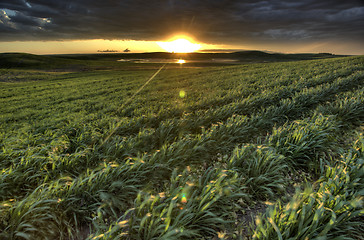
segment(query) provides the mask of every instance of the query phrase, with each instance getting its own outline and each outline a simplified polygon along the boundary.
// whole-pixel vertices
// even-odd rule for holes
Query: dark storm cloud
[[[72,0],[0,0],[0,19],[1,41],[26,40],[96,39],[94,38],[109,39],[158,40],[179,32],[188,32],[203,42],[220,43],[280,41],[309,41],[331,39],[357,41],[364,41],[364,5],[363,1],[350,0],[346,1],[318,1],[314,0],[292,1],[250,1],[228,0],[187,0],[183,1],[171,0]]]

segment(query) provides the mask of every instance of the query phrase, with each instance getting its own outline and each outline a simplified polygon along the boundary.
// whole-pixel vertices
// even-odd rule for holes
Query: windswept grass
[[[362,127],[364,116],[363,99],[364,57],[353,57],[285,63],[266,63],[243,65],[190,68],[168,66],[126,106],[120,108],[155,72],[157,66],[149,65],[144,69],[112,64],[112,69],[97,70],[95,60],[73,60],[90,71],[53,73],[31,69],[0,69],[10,81],[0,81],[0,239],[264,239],[331,239],[341,236],[346,240],[362,237],[363,147]],[[266,204],[272,205],[258,218],[249,236],[249,218],[254,218]],[[348,147],[356,130],[359,134],[354,145]],[[180,96],[180,91],[185,91],[186,95]]]
[[[284,192],[286,183],[285,179],[287,174],[288,166],[285,160],[285,156],[277,153],[274,148],[272,148],[262,145],[245,145],[235,149],[228,164],[229,168],[239,173],[239,174],[243,179],[243,184],[247,185],[247,190],[252,196],[261,200],[272,199],[280,193]]]
[[[354,147],[347,152],[342,154],[336,163],[331,166],[327,166],[325,175],[320,178],[312,187],[307,187],[302,191],[298,190],[289,203],[285,204],[278,201],[274,206],[269,208],[263,217],[259,217],[255,220],[257,225],[252,239],[331,239],[343,237],[346,239],[359,239],[363,232],[362,224],[361,220],[363,215],[363,166],[364,162],[363,155],[363,135],[355,142]]]
[[[179,175],[176,170],[172,175],[169,189],[165,192],[158,193],[154,195],[140,193],[137,198],[133,208],[125,212],[125,214],[107,229],[101,230],[106,227],[98,226],[101,229],[89,238],[91,239],[115,239],[122,236],[131,239],[193,239],[216,235],[218,231],[231,222],[231,214],[234,209],[234,201],[243,198],[247,198],[246,194],[242,193],[239,179],[234,172],[209,168],[196,182],[188,170]]]

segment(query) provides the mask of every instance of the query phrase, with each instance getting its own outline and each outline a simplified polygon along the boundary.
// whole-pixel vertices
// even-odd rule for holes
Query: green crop
[[[354,239],[363,235],[362,218],[363,180],[363,133],[364,61],[362,56],[289,62],[214,66],[188,65],[181,67],[166,65],[150,83],[140,88],[161,67],[154,64],[113,63],[109,60],[81,60],[62,58],[39,57],[31,57],[34,64],[0,71],[0,239],[234,239],[331,239],[335,238]],[[51,61],[43,67],[39,59]],[[265,214],[257,218],[260,212],[264,212],[269,204]]]

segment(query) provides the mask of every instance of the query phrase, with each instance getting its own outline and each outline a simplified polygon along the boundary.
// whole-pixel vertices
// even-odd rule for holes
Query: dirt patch
[[[250,226],[255,225],[255,220],[256,216],[257,216],[264,213],[269,205],[265,203],[258,203],[253,206],[248,207],[244,209],[244,213],[242,213],[238,214],[239,224],[239,225],[244,226],[241,231],[240,234],[245,238],[243,239],[248,239],[248,237],[250,234]]]

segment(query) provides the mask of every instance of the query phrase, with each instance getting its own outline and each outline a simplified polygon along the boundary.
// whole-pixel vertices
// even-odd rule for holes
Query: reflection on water
[[[181,64],[188,63],[227,63],[232,62],[230,63],[238,62],[238,60],[236,59],[225,59],[221,58],[213,59],[190,60],[180,59],[172,59],[154,58],[150,58],[146,59],[120,59],[116,61],[120,62],[124,62],[139,63],[177,63]]]
[[[141,63],[177,63],[178,59],[170,59],[154,58],[150,58],[146,59],[120,59],[116,61],[122,62],[126,62]]]

